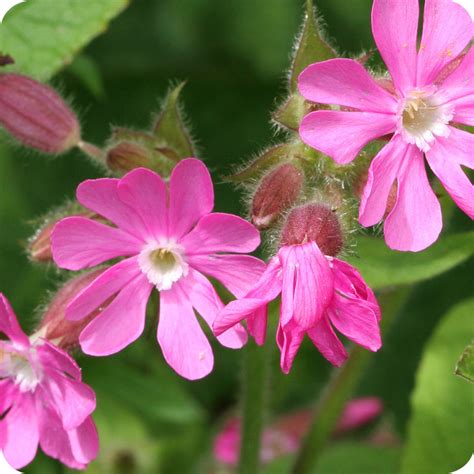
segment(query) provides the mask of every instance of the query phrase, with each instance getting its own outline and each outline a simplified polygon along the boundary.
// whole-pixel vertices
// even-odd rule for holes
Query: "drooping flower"
[[[243,296],[258,279],[265,268],[264,263],[251,256],[238,254],[253,251],[260,243],[259,233],[250,223],[237,216],[223,213],[211,213],[214,203],[213,186],[208,170],[201,161],[192,158],[181,161],[173,170],[168,187],[160,176],[150,170],[141,168],[131,171],[121,179],[100,179],[84,181],[77,189],[77,198],[82,205],[112,222],[116,228],[81,217],[66,218],[57,224],[52,235],[53,258],[60,267],[71,270],[87,268],[118,257],[126,257],[105,271],[76,297],[68,306],[65,314],[72,320],[79,320],[101,307],[100,314],[89,323],[80,335],[80,343],[85,354],[104,356],[118,352],[138,338],[144,330],[147,301],[153,288],[160,292],[158,340],[167,363],[182,376],[189,379],[198,379],[208,374],[213,369],[213,356],[211,347],[194,313],[195,309],[208,325],[212,325],[216,315],[223,305],[214,288],[204,274],[216,278],[236,296]],[[217,339],[226,347],[239,348],[246,342],[246,331],[238,325]]]
[[[310,426],[312,415],[311,410],[305,409],[282,416],[264,430],[260,456],[262,463],[267,463],[282,456],[294,453],[298,450],[302,439],[306,434]],[[333,432],[333,436],[337,437],[367,425],[375,420],[381,413],[383,409],[382,401],[376,397],[367,397],[352,400],[348,402]],[[240,419],[235,417],[228,420],[221,431],[217,436],[214,443],[214,457],[218,462],[234,467],[238,461],[241,438],[241,432]]]
[[[334,59],[313,64],[306,68],[299,77],[299,90],[306,99],[312,102],[350,107],[351,111],[324,110],[310,113],[302,120],[299,133],[304,142],[330,156],[339,164],[346,164],[353,160],[369,141],[391,133],[391,140],[372,161],[367,182],[362,196],[359,214],[359,222],[366,227],[374,225],[383,219],[392,185],[396,180],[398,186],[396,203],[384,222],[385,241],[395,250],[420,251],[435,242],[442,228],[442,219],[440,205],[429,183],[425,167],[424,155],[429,166],[459,207],[474,219],[474,187],[461,167],[474,168],[474,136],[459,128],[459,124],[474,125],[474,50],[470,45],[474,32],[474,25],[468,13],[459,5],[449,0],[425,0],[423,32],[419,49],[417,43],[419,8],[418,0],[391,1],[387,0],[374,0],[372,12],[372,29],[375,41],[393,81],[387,87],[386,80],[376,82],[357,61],[349,59]]]
[[[309,204],[292,210],[283,230],[281,246],[278,252],[270,261],[265,272],[259,281],[245,297],[231,302],[219,314],[214,324],[214,333],[219,335],[245,319],[249,331],[259,345],[264,343],[266,333],[268,304],[281,294],[280,316],[277,333],[277,343],[281,352],[281,370],[288,373],[305,335],[309,337],[324,357],[334,365],[341,366],[347,358],[346,350],[336,335],[332,326],[354,342],[372,351],[376,351],[382,346],[379,327],[380,313],[378,304],[372,291],[366,284],[357,270],[347,263],[333,256],[341,250],[341,232],[337,218],[330,208],[319,204]]]
[[[59,460],[69,467],[79,469],[85,468],[88,463],[96,457],[98,450],[98,438],[96,429],[91,417],[96,405],[95,395],[92,389],[81,381],[81,370],[72,358],[65,352],[43,338],[28,338],[23,332],[9,303],[4,296],[0,293],[0,332],[6,335],[9,339],[0,341],[0,448],[7,460],[14,468],[19,469],[31,462],[35,456],[39,445],[47,455]]]

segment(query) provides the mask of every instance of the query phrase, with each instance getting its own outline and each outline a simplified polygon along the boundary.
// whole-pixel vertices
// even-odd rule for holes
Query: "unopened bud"
[[[144,147],[137,143],[127,142],[123,142],[115,145],[108,151],[106,160],[109,168],[120,173],[126,173],[138,167],[150,167],[150,152]]]
[[[353,187],[353,192],[355,196],[360,200],[362,197],[364,189],[367,183],[368,177],[368,170],[364,170],[358,177],[355,181]],[[392,210],[396,203],[398,190],[398,186],[396,180],[391,187],[387,198],[386,209],[384,215],[385,219]]]
[[[96,214],[90,211],[85,210],[83,211],[61,213],[61,215],[53,219],[47,221],[36,233],[29,243],[28,248],[28,254],[31,260],[41,263],[52,262],[51,239],[51,234],[57,222],[67,216],[79,216],[91,218],[95,218],[97,221],[102,219]]]
[[[101,274],[107,269],[102,267],[73,278],[60,288],[48,306],[43,316],[38,332],[46,339],[52,341],[59,347],[65,350],[72,350],[78,346],[79,336],[82,331],[94,317],[98,315],[99,309],[93,312],[85,318],[79,321],[70,321],[66,319],[66,309],[69,303],[85,288]]]
[[[316,242],[321,251],[326,255],[331,256],[336,256],[341,250],[343,246],[343,240],[341,228],[337,215],[326,205],[312,203],[293,209],[290,213],[283,228],[280,244],[281,246],[302,244],[311,241]]]
[[[57,93],[50,87],[25,76],[10,73],[0,74],[0,123],[12,136],[25,145],[46,153],[57,154],[62,153],[77,145],[80,140],[80,127],[76,115]]]
[[[297,200],[303,185],[303,177],[300,170],[290,163],[286,163],[279,166],[264,177],[260,183],[254,196],[252,204],[251,217],[252,221],[257,228],[262,229],[268,228],[279,216],[282,212],[289,208]]]

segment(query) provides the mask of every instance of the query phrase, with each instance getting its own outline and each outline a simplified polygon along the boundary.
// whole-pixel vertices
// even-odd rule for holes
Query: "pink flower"
[[[53,260],[62,268],[77,270],[93,266],[118,257],[127,257],[105,271],[78,295],[68,306],[66,314],[72,321],[84,318],[107,302],[105,309],[87,325],[80,336],[80,343],[85,354],[104,356],[118,352],[138,338],[144,330],[146,306],[153,287],[160,292],[158,340],[166,360],[173,369],[185,378],[196,379],[206,376],[213,369],[213,356],[211,347],[194,313],[198,312],[208,325],[212,325],[216,315],[223,305],[213,286],[203,274],[216,278],[237,296],[243,296],[261,275],[265,264],[252,256],[232,254],[253,251],[260,243],[259,233],[250,223],[237,216],[221,213],[211,213],[214,203],[213,187],[209,172],[200,160],[187,159],[180,162],[173,170],[168,187],[160,176],[145,168],[133,170],[121,179],[100,179],[84,181],[77,189],[77,198],[81,204],[112,222],[116,228],[82,217],[67,217],[57,224],[52,235]],[[238,325],[218,338],[222,345],[232,348],[240,348],[246,341],[246,331]]]
[[[98,438],[95,426],[90,415],[94,411],[96,404],[95,395],[91,388],[81,382],[81,370],[68,354],[46,340],[41,338],[28,338],[21,329],[10,305],[4,296],[0,293],[0,331],[10,339],[0,341],[0,447],[10,465],[17,469],[21,468],[31,462],[35,456],[39,444],[45,453],[72,468],[81,469],[97,456],[98,449]]]
[[[310,65],[299,76],[299,91],[309,101],[355,109],[351,111],[321,110],[308,114],[301,123],[300,134],[304,142],[330,156],[339,164],[346,164],[353,160],[368,142],[384,135],[393,134],[390,141],[373,160],[360,205],[359,222],[366,227],[377,224],[383,218],[392,185],[397,180],[398,190],[395,205],[385,220],[384,228],[385,238],[389,247],[399,250],[418,251],[430,246],[437,238],[443,226],[440,205],[428,181],[423,156],[458,206],[470,217],[474,219],[474,188],[461,166],[474,168],[474,136],[456,127],[456,124],[474,125],[474,51],[469,45],[474,33],[473,23],[468,13],[459,5],[449,0],[425,0],[423,35],[417,50],[417,34],[419,14],[418,0],[391,1],[387,0],[374,0],[372,15],[372,28],[375,41],[393,79],[393,87],[388,87],[381,81],[377,84],[357,61],[346,59],[334,59]]]
[[[332,326],[354,342],[372,351],[376,351],[382,346],[379,327],[380,313],[375,296],[355,268],[340,260],[323,254],[314,240],[307,243],[283,246],[271,260],[260,280],[244,298],[229,303],[220,313],[214,324],[214,333],[219,335],[246,318],[248,329],[258,344],[263,344],[266,333],[268,304],[281,294],[280,317],[277,334],[277,343],[281,352],[281,370],[287,374],[306,333],[326,359],[336,366],[342,365],[347,357],[346,350],[334,332]]]
[[[264,430],[260,455],[262,463],[267,463],[279,457],[296,452],[299,448],[302,439],[306,434],[310,426],[312,415],[311,410],[305,409],[281,417]],[[383,407],[382,402],[376,397],[367,397],[352,400],[347,403],[334,431],[333,436],[339,436],[362,427],[372,422],[382,413]],[[232,418],[227,421],[222,430],[217,436],[214,443],[214,456],[217,461],[232,466],[237,465],[240,447],[241,431],[240,418]]]

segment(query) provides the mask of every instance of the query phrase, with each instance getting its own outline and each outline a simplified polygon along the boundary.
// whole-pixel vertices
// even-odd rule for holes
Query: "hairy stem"
[[[242,427],[239,465],[238,474],[255,474],[259,472],[260,468],[260,460],[261,442],[264,423],[266,405],[268,374],[267,347],[258,347],[253,340],[250,340],[244,350],[243,360],[244,364],[243,371]]]

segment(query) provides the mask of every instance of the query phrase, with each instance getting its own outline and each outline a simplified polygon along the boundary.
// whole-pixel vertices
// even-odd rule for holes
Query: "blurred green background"
[[[216,182],[216,208],[230,212],[242,212],[239,194],[220,179],[237,165],[277,139],[269,123],[269,115],[285,92],[285,71],[289,65],[291,50],[303,16],[303,0],[134,0],[103,34],[87,46],[78,60],[58,73],[52,81],[72,102],[82,118],[85,139],[101,145],[108,136],[111,124],[147,128],[171,82],[187,80],[182,96],[185,111],[198,144],[199,154],[211,168]],[[238,397],[239,353],[215,346],[216,364],[214,372],[204,380],[192,384],[180,379],[164,363],[151,326],[145,337],[119,355],[106,359],[80,358],[85,380],[97,390],[100,404],[97,415],[102,437],[102,453],[99,461],[91,465],[90,473],[162,473],[210,472],[209,449],[221,416],[234,407]],[[23,245],[35,229],[32,221],[74,195],[76,185],[86,178],[99,176],[101,172],[76,151],[56,159],[46,158],[11,144],[4,136],[0,147],[0,289],[11,301],[25,328],[32,329],[37,306],[48,299],[48,293],[60,278],[54,269],[28,263]],[[410,294],[382,349],[376,356],[358,391],[362,394],[382,396],[385,406],[384,424],[403,439],[409,414],[409,399],[417,367],[425,344],[440,319],[451,307],[473,293],[472,262],[468,260],[446,273],[409,289]],[[305,344],[290,376],[278,373],[276,353],[272,364],[274,369],[272,407],[277,414],[310,403],[328,378],[330,367],[314,348]],[[370,30],[370,0],[318,0],[317,5],[327,27],[328,35],[344,54],[354,55],[373,46]],[[63,467],[40,456],[31,467],[24,469],[28,473],[60,473]],[[470,222],[456,209],[446,232],[468,230]],[[92,71],[84,73],[84,67],[92,67]]]

